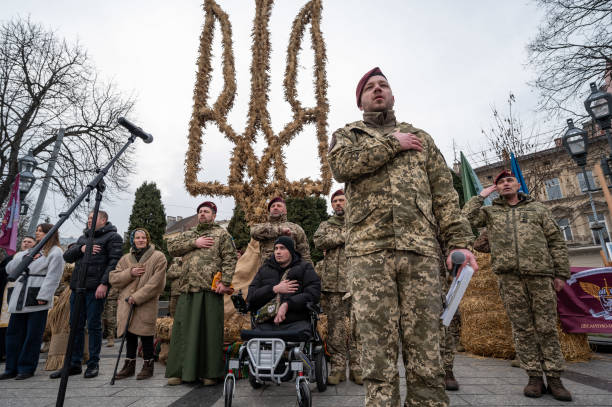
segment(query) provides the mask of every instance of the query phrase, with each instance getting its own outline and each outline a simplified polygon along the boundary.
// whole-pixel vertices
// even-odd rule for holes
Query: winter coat
[[[285,280],[296,280],[299,284],[298,290],[292,294],[280,294],[280,303],[288,303],[288,308],[284,323],[288,323],[303,320],[308,320],[309,316],[309,312],[306,306],[309,303],[318,304],[320,299],[321,287],[321,282],[318,276],[315,272],[311,263],[302,259],[297,253],[289,267],[290,269]],[[272,288],[279,283],[286,269],[281,267],[272,256],[265,261],[257,273],[249,286],[247,300],[250,311],[255,312],[276,296]]]
[[[345,253],[345,245],[346,231],[344,217],[335,215],[328,220],[321,223],[318,228],[313,237],[315,247],[321,250],[325,251],[324,259],[320,261],[321,265],[317,267],[320,272],[323,291],[331,292],[344,293],[349,291],[347,277],[347,259]]]
[[[110,272],[115,269],[117,263],[123,254],[122,246],[123,240],[117,232],[117,228],[108,221],[104,226],[94,231],[94,245],[99,245],[102,249],[96,254],[92,254],[87,270],[86,279],[86,289],[94,290],[101,284],[109,285],[108,277]],[[89,229],[85,229],[83,235],[79,237],[75,245],[73,246],[64,253],[64,260],[69,263],[75,263],[75,268],[71,280],[70,286],[73,291],[77,288],[79,277],[83,272],[84,267],[83,260],[85,255],[81,250],[82,246],[87,244],[89,232]]]
[[[286,215],[282,215],[277,218],[269,217],[267,222],[253,225],[250,230],[251,237],[259,242],[260,252],[260,267],[274,253],[274,241],[280,236],[282,236],[281,230],[286,228],[291,230],[291,236],[295,243],[295,249],[305,261],[311,262],[310,251],[307,237],[302,227],[294,223],[287,221]]]
[[[473,197],[464,206],[463,210],[473,227],[487,227],[489,241],[491,252],[492,270],[498,274],[509,273],[560,278],[564,280],[570,277],[568,254],[566,244],[561,232],[550,211],[546,207],[529,196],[519,193],[520,202],[512,207],[501,197],[494,200],[492,205],[483,207],[484,199],[480,196]]]
[[[182,272],[179,281],[179,293],[212,291],[211,287],[214,276],[218,272],[222,273],[221,282],[227,287],[231,285],[237,259],[236,251],[231,237],[228,232],[216,223],[200,223],[199,225],[187,231],[170,238],[167,245],[170,255],[174,257],[182,257]],[[213,246],[206,248],[198,248],[195,243],[198,238],[203,236],[212,237],[214,241]]]
[[[345,249],[347,256],[359,256],[382,250],[405,250],[432,257],[439,257],[438,237],[449,250],[468,247],[474,239],[467,220],[461,215],[457,193],[454,188],[450,171],[442,155],[429,134],[406,123],[396,122],[393,111],[364,113],[364,121],[351,123],[333,133],[328,159],[334,178],[341,183],[345,183],[347,239]],[[411,150],[402,151],[399,141],[391,134],[397,131],[414,134],[422,141],[423,151]]]
[[[126,298],[133,297],[136,302],[128,330],[135,335],[146,336],[151,336],[155,334],[156,321],[158,314],[159,297],[164,290],[167,261],[163,253],[157,250],[151,245],[138,262],[131,252],[123,256],[117,264],[116,269],[110,273],[109,279],[111,286],[120,290],[118,298],[117,313],[117,336],[119,337],[123,335],[131,305],[126,302]],[[139,277],[133,277],[130,270],[138,264],[144,265],[145,273]]]
[[[11,290],[8,302],[8,313],[28,313],[51,309],[53,307],[54,293],[59,284],[64,268],[64,261],[61,248],[54,245],[45,256],[43,251],[40,252],[41,256],[34,260],[29,266],[29,275],[26,281],[23,275],[17,279],[14,286]],[[13,259],[7,266],[7,272],[10,274],[16,269],[21,262],[24,256],[32,250],[32,248],[14,255]],[[19,296],[23,290],[23,309],[17,310]],[[45,305],[38,305],[38,300],[46,301]]]

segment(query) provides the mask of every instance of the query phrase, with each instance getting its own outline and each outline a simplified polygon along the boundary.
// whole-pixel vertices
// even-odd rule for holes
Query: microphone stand
[[[96,195],[91,226],[89,227],[85,253],[82,262],[82,267],[78,276],[75,302],[71,319],[69,338],[62,369],[61,381],[56,400],[56,407],[63,407],[66,389],[69,376],[69,371],[76,333],[85,298],[87,269],[91,258],[95,231],[102,194],[106,187],[104,178],[117,160],[129,147],[135,140],[137,136],[132,132],[127,142],[103,169],[99,170],[98,173],[67,211],[60,214],[60,219],[31,251],[25,256],[20,264],[9,277],[9,281],[15,281],[20,275],[26,275],[29,271],[28,267],[32,263],[34,255],[39,252],[54,234],[88,195],[95,189]]]

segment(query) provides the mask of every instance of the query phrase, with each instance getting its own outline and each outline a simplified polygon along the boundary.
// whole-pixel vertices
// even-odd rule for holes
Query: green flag
[[[460,152],[461,169],[461,178],[463,189],[463,193],[465,202],[482,191],[483,187],[475,173],[467,160],[462,152]],[[485,201],[485,205],[490,205],[490,200],[488,197]]]

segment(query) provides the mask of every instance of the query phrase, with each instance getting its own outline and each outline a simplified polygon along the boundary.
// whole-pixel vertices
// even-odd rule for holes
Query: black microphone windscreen
[[[465,261],[465,257],[464,253],[457,251],[456,251],[452,253],[451,258],[451,262],[456,265],[460,265],[464,263]]]

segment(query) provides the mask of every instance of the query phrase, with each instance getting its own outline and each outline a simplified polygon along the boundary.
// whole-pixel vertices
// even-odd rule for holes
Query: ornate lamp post
[[[37,163],[32,154],[32,150],[29,150],[28,154],[18,159],[19,166],[20,180],[19,191],[20,189],[20,201],[22,201],[20,215],[26,215],[28,210],[28,205],[24,203],[25,198],[33,186],[36,180],[33,172],[35,167]]]
[[[602,171],[610,180],[612,183],[612,172],[610,168],[612,165],[612,138],[610,132],[612,117],[612,94],[599,90],[594,83],[590,83],[591,93],[584,103],[586,110],[600,129],[604,130],[609,146],[610,154],[608,158],[602,157],[601,162]]]
[[[587,131],[575,127],[572,119],[567,119],[568,129],[562,139],[562,142],[568,153],[581,169],[583,174],[590,203],[594,218],[594,222],[591,223],[590,229],[598,235],[603,252],[607,259],[609,260],[603,234],[604,223],[599,221],[592,194],[596,189],[591,186],[587,175],[586,168],[588,144]]]

